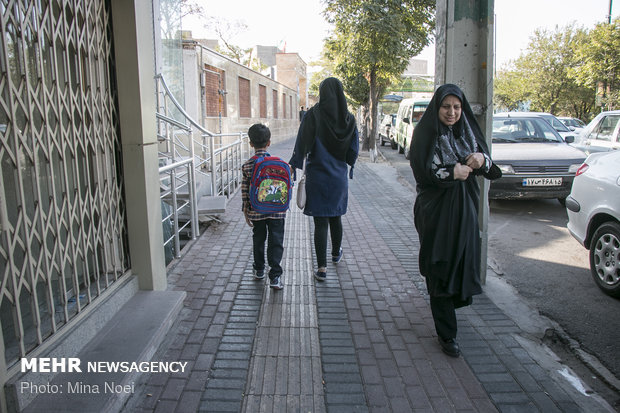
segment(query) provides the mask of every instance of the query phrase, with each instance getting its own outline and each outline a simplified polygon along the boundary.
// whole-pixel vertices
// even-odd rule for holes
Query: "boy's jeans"
[[[267,219],[253,221],[253,241],[254,269],[258,271],[264,270],[265,264],[265,242],[267,239],[267,261],[270,267],[269,278],[272,279],[281,275],[283,271],[280,264],[283,254],[283,243],[284,237],[285,219]]]

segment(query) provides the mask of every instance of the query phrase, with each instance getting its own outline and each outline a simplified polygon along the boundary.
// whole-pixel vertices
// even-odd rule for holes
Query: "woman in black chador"
[[[488,179],[501,178],[501,170],[492,163],[486,142],[469,104],[460,88],[452,84],[446,84],[438,88],[423,116],[413,132],[411,165],[417,185],[417,196],[414,207],[414,220],[420,241],[419,268],[426,280],[435,327],[443,352],[456,358],[461,353],[455,339],[458,331],[455,309],[472,304],[472,296],[482,292],[480,280],[480,240],[478,222],[479,186],[475,175],[481,175]]]

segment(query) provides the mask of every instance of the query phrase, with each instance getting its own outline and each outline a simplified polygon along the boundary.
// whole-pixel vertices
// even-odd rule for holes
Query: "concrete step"
[[[198,215],[210,215],[221,214],[226,212],[227,198],[226,196],[207,196],[199,198],[201,199],[198,202]]]
[[[79,359],[82,372],[71,372],[59,373],[48,383],[52,386],[56,385],[63,394],[51,393],[39,394],[22,412],[49,412],[52,405],[55,412],[107,412],[118,411],[135,390],[135,382],[140,374],[146,373],[141,371],[117,372],[109,371],[108,367],[104,368],[104,372],[89,371],[89,363],[104,362],[96,366],[108,366],[114,362],[126,362],[128,366],[146,366],[151,359],[182,308],[185,292],[175,291],[138,291],[77,355],[66,355],[66,357],[75,357]],[[156,363],[165,360],[151,360]],[[19,386],[20,382],[13,385]],[[21,391],[17,386],[16,391]]]

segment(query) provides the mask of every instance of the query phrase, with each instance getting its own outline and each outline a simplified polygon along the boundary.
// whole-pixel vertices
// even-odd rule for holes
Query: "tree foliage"
[[[246,23],[240,20],[231,20],[215,16],[210,16],[206,18],[205,28],[213,32],[218,38],[218,43],[216,51],[243,65],[260,72],[267,68],[258,58],[254,53],[254,47],[244,48],[233,43],[234,37],[243,32],[247,31],[248,27]]]
[[[600,24],[590,31],[577,27],[573,24],[550,31],[540,29],[535,31],[526,50],[506,68],[498,72],[494,82],[494,98],[497,105],[504,109],[511,110],[526,109],[576,117],[586,120],[590,119],[596,110],[596,86],[602,83],[605,94],[603,98],[607,108],[618,106],[618,97],[620,66],[620,26],[619,18],[612,24]]]
[[[186,16],[193,15],[204,15],[204,8],[195,1],[189,0],[164,0],[159,2],[160,12],[160,22],[162,34],[162,38],[169,40],[178,38],[179,36],[178,32],[181,28],[181,22]]]
[[[232,39],[241,32],[247,31],[247,24],[239,20],[234,20],[234,21],[214,16],[209,16],[205,27],[213,31],[217,36],[222,45],[220,45],[218,41],[217,51],[226,56],[240,63],[250,54],[251,48],[243,48],[232,43]]]
[[[605,109],[609,110],[620,107],[620,18],[616,18],[611,24],[599,23],[589,34],[588,41],[581,43],[576,51],[576,57],[579,61],[583,62],[575,73],[576,80],[584,87],[595,88],[601,85],[602,89],[601,103]]]
[[[409,62],[410,58],[418,54],[429,42],[429,36],[434,27],[435,0],[413,0],[407,1],[385,0],[326,0],[324,14],[329,23],[333,24],[333,33],[325,43],[325,56],[333,62],[335,75],[342,80],[345,90],[350,99],[360,105],[367,106],[369,121],[364,120],[363,124],[370,127],[370,135],[364,135],[364,149],[374,149],[377,127],[376,123],[378,102],[387,87],[402,74]]]

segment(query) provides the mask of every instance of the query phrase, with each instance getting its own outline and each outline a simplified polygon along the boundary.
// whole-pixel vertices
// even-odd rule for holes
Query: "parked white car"
[[[577,172],[573,182],[571,193],[566,200],[566,204],[569,220],[567,227],[572,236],[576,238],[585,248],[589,249],[591,274],[598,287],[607,294],[614,297],[620,297],[620,152],[596,152],[589,156]]]
[[[620,109],[613,111],[604,111],[597,115],[581,132],[578,137],[572,145],[587,153],[602,152],[614,150],[620,150]]]
[[[561,122],[565,124],[568,128],[578,134],[586,125],[584,122],[577,118],[567,117],[557,117]]]
[[[576,140],[577,133],[569,129],[568,127],[552,114],[543,112],[505,112],[494,114],[500,116],[521,117],[520,116],[526,117],[537,116],[542,118],[548,122],[560,135],[566,143],[571,143]]]

